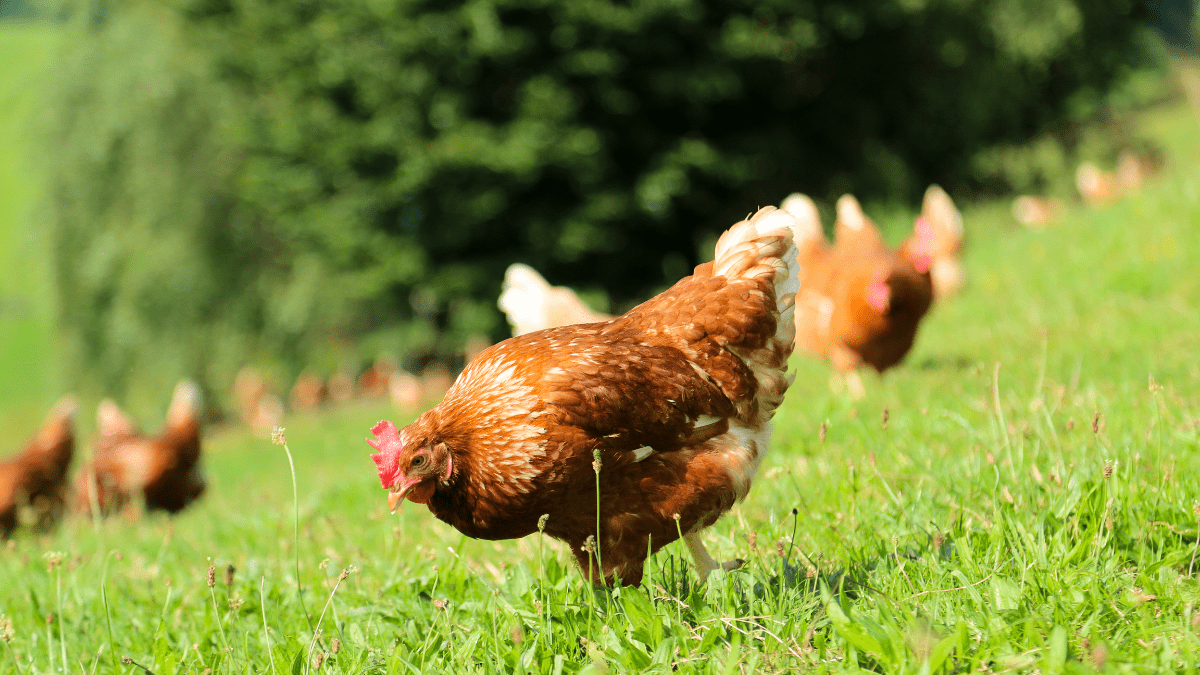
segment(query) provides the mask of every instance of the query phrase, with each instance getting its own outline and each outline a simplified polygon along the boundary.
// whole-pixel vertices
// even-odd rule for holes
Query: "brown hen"
[[[28,507],[32,509],[36,527],[44,530],[56,523],[63,513],[67,486],[66,474],[74,454],[75,437],[73,427],[78,405],[74,397],[61,398],[48,414],[40,429],[19,455],[0,463],[0,537],[9,537],[19,524],[21,508]]]
[[[792,195],[784,204],[797,220],[800,289],[796,301],[796,349],[828,359],[844,379],[852,397],[861,398],[865,392],[856,369],[866,364],[881,373],[900,362],[911,349],[919,323],[929,309],[933,297],[930,270],[933,232],[919,224],[899,252],[892,252],[878,235],[877,227],[863,215],[854,197],[846,196],[838,202],[839,230],[842,234],[833,248],[826,242],[815,205],[804,195]]]
[[[163,510],[173,513],[180,511],[202,495],[207,485],[200,466],[199,388],[193,382],[185,380],[176,386],[162,432],[156,437],[144,437],[133,421],[110,398],[102,401],[98,409],[94,460],[80,475],[76,483],[80,511],[90,512],[94,506],[102,514],[110,514],[137,499],[141,500],[147,510]]]
[[[373,429],[376,465],[393,510],[404,498],[427,505],[433,514],[468,536],[485,539],[516,538],[536,532],[544,516],[544,532],[567,543],[584,573],[594,581],[640,584],[647,555],[683,535],[702,579],[719,566],[730,570],[741,561],[719,564],[705,550],[699,534],[746,495],[771,438],[770,421],[790,383],[786,369],[794,338],[793,305],[796,283],[792,217],[768,207],[727,231],[717,242],[715,259],[659,295],[615,319],[533,332],[492,345],[467,366],[441,403],[398,432],[392,422],[382,421]]]

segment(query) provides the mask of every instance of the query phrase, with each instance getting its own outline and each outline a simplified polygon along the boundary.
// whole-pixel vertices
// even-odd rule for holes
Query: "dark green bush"
[[[130,0],[75,12],[80,38],[61,80],[48,153],[55,161],[50,217],[57,236],[62,320],[73,365],[110,389],[191,372],[223,391],[242,362],[269,360],[288,373],[313,362],[327,370],[384,349],[402,354],[409,366],[452,356],[470,333],[499,338],[507,332],[494,304],[503,270],[511,261],[527,261],[556,282],[607,291],[617,309],[684,274],[723,227],[798,188],[826,198],[850,189],[870,199],[912,200],[932,181],[959,188],[973,185],[972,160],[983,149],[1032,137],[1095,98],[1136,58],[1135,0],[724,0],[474,0],[458,3],[405,0]]]

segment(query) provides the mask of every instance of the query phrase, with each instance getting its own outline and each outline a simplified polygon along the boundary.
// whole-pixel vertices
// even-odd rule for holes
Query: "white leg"
[[[684,541],[692,555],[697,572],[701,582],[704,583],[711,572],[718,568],[728,571],[740,568],[745,561],[738,559],[719,563],[712,558],[700,538],[698,532],[693,532],[684,536]]]
[[[845,374],[845,378],[850,397],[854,400],[861,400],[865,395],[865,389],[857,370],[850,370]]]

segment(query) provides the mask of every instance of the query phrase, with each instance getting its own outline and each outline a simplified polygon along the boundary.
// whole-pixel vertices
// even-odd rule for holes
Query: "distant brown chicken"
[[[21,508],[31,507],[37,528],[44,530],[56,523],[63,513],[67,488],[66,475],[74,453],[75,438],[73,427],[78,405],[74,397],[63,397],[50,411],[37,434],[27,444],[20,454],[0,464],[0,537],[9,537],[19,524]]]
[[[1015,198],[1012,205],[1012,213],[1015,219],[1021,224],[1034,229],[1044,228],[1058,222],[1061,218],[1065,208],[1061,202],[1052,198],[1030,195],[1022,195]]]
[[[298,376],[289,396],[289,401],[293,410],[300,411],[312,410],[322,404],[328,396],[328,391],[323,380],[307,369]]]
[[[1117,161],[1116,172],[1117,180],[1123,192],[1130,193],[1138,191],[1145,182],[1162,170],[1164,163],[1161,154],[1153,152],[1142,154],[1127,149],[1120,154]]]
[[[356,387],[358,395],[364,398],[380,398],[388,394],[389,382],[392,375],[401,371],[398,361],[394,356],[387,354],[382,354],[376,358],[373,364],[363,371],[357,380]]]
[[[1078,167],[1075,178],[1076,188],[1083,201],[1090,206],[1097,207],[1110,205],[1119,199],[1122,193],[1121,185],[1116,174],[1102,170],[1095,164],[1091,162],[1084,162]]]
[[[282,422],[284,411],[282,399],[277,395],[261,372],[256,367],[248,366],[241,369],[236,375],[233,392],[239,416],[247,426],[260,435],[266,435]]]
[[[783,207],[796,219],[800,288],[796,302],[796,349],[829,360],[843,377],[852,397],[860,398],[866,393],[856,369],[866,364],[881,373],[899,363],[911,349],[920,322],[931,305],[933,294],[930,270],[934,245],[932,228],[918,226],[897,253],[887,247],[874,224],[864,216],[856,200],[847,194],[838,202],[838,241],[832,248],[825,239],[816,207],[808,197],[796,194],[785,200]]]
[[[77,478],[77,492],[80,510],[86,513],[97,507],[101,514],[110,514],[140,498],[147,510],[163,510],[173,513],[180,511],[202,495],[207,485],[200,466],[199,390],[195,383],[185,380],[176,387],[162,432],[156,437],[143,436],[134,422],[110,399],[103,400],[98,409],[94,461]]]

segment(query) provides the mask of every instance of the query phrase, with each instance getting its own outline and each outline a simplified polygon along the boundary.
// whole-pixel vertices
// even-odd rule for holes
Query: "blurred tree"
[[[455,354],[467,335],[507,333],[494,305],[504,267],[512,261],[527,261],[557,283],[606,289],[618,310],[687,272],[721,228],[798,188],[825,198],[845,191],[890,200],[913,200],[929,181],[969,186],[975,153],[996,144],[1026,139],[1078,109],[1071,101],[1098,95],[1136,56],[1137,0],[630,0],[473,0],[463,3],[410,0],[128,0],[84,21],[72,67],[64,69],[49,150],[56,167],[51,213],[58,240],[62,322],[76,367],[114,389],[152,373],[192,372],[221,388],[241,362],[272,358],[291,372],[312,361],[330,368],[345,353],[364,359],[380,348],[401,353],[410,367]]]
[[[0,0],[0,20],[7,19],[27,19],[36,18],[40,15],[33,3],[28,0]]]

